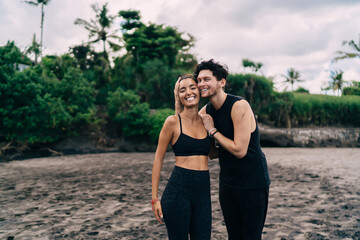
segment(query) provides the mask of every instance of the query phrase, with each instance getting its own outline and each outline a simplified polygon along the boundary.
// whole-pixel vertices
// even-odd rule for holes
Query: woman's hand
[[[155,216],[158,222],[162,224],[163,224],[162,217],[163,219],[163,215],[160,201],[158,200],[152,204],[152,208]]]

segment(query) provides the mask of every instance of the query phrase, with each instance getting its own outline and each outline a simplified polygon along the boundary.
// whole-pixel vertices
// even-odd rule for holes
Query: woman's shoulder
[[[168,125],[173,125],[177,124],[178,120],[178,116],[176,115],[171,115],[167,117],[164,123],[165,126],[165,124]]]

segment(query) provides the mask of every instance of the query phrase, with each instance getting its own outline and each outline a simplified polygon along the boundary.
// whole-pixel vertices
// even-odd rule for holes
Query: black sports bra
[[[180,135],[174,145],[172,145],[175,156],[184,156],[203,155],[208,156],[210,151],[210,137],[208,136],[202,139],[197,139],[189,136],[183,133],[182,130],[181,118],[179,114],[180,128]]]

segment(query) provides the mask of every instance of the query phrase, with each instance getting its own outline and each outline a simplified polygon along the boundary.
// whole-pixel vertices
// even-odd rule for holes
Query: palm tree
[[[89,44],[96,43],[102,40],[103,44],[103,49],[104,57],[108,60],[106,49],[106,43],[108,43],[112,49],[116,51],[120,49],[120,45],[109,40],[109,39],[113,39],[120,40],[122,37],[117,36],[115,31],[111,33],[108,32],[113,22],[116,17],[115,15],[108,15],[107,3],[100,8],[97,4],[90,5],[96,14],[96,18],[89,21],[84,20],[79,18],[76,19],[75,24],[78,25],[83,25],[85,29],[89,31]]]
[[[259,62],[257,63],[252,61],[248,59],[243,59],[242,62],[244,68],[248,67],[252,69],[251,70],[255,72],[260,71],[263,76],[264,76],[264,75],[261,69],[263,65],[263,63]]]
[[[301,82],[305,81],[299,78],[301,78],[300,73],[293,68],[289,68],[287,71],[287,75],[283,75],[281,76],[285,77],[285,81],[282,82],[288,84],[289,84],[290,82],[291,86],[293,92],[293,85],[297,82]]]
[[[349,41],[343,41],[342,45],[347,45],[354,50],[354,52],[350,52],[338,51],[336,52],[339,56],[336,57],[332,60],[335,61],[335,62],[339,60],[348,59],[360,58],[360,33],[359,36],[359,41],[357,45],[353,40]]]
[[[34,33],[31,45],[24,50],[25,54],[34,54],[34,64],[37,65],[37,61],[38,57],[39,56],[41,52],[41,48],[40,45],[36,39],[36,34]]]
[[[49,0],[37,0],[35,1],[26,1],[24,2],[30,5],[36,6],[41,5],[41,33],[40,48],[40,52],[39,54],[41,59],[42,55],[43,43],[43,31],[44,15],[44,5],[46,5],[51,1]]]
[[[342,91],[344,83],[346,83],[347,82],[343,80],[343,72],[341,69],[340,71],[336,70],[334,71],[330,71],[330,77],[332,80],[329,85],[328,89],[332,89],[334,91],[338,90],[338,96],[340,96],[340,92]]]

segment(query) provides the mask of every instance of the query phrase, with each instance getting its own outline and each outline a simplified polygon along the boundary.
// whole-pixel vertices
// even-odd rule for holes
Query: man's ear
[[[223,90],[226,84],[226,79],[222,78],[219,82],[222,89],[223,87]]]

